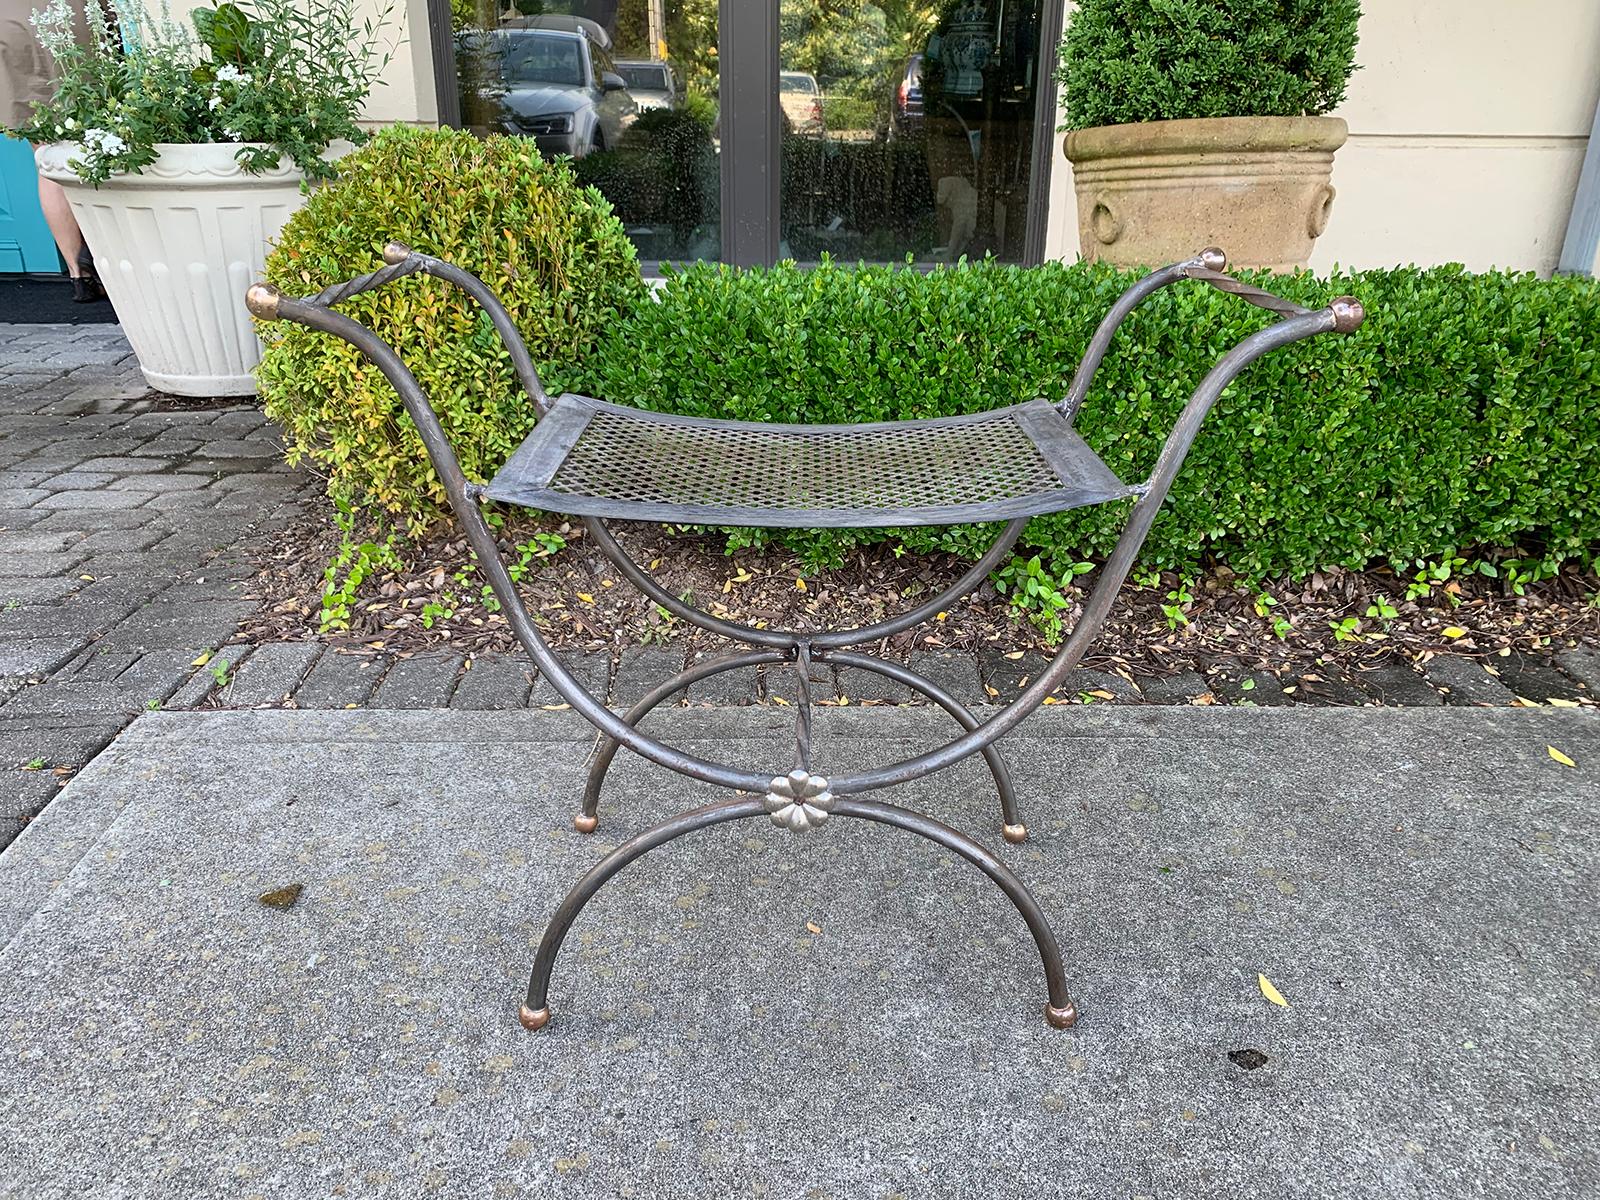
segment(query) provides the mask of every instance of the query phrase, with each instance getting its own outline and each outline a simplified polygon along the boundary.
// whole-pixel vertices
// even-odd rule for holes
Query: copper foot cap
[[[598,824],[598,816],[581,813],[574,817],[574,827],[578,833],[587,834],[594,832]]]
[[[263,320],[276,320],[278,313],[278,305],[281,295],[278,289],[267,283],[257,283],[250,286],[245,293],[245,303],[248,310],[253,316]]]
[[[537,1031],[547,1024],[551,1018],[551,1012],[548,1006],[535,1010],[524,1004],[519,1009],[519,1021],[524,1028],[529,1031]]]
[[[1078,1019],[1078,1013],[1075,1005],[1070,1000],[1065,1006],[1059,1008],[1047,1003],[1045,1007],[1045,1014],[1047,1021],[1052,1027],[1063,1029],[1072,1027]]]
[[[1026,841],[1028,834],[1027,827],[1023,824],[1004,824],[1002,830],[1004,839],[1010,844],[1020,844]]]

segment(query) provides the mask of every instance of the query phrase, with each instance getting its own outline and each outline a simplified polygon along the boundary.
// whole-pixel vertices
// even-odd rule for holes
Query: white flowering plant
[[[109,12],[96,0],[87,3],[88,38],[75,38],[73,13],[67,0],[53,0],[31,17],[39,41],[60,71],[53,97],[36,105],[31,122],[8,131],[33,143],[75,142],[71,166],[83,181],[97,185],[117,173],[135,173],[156,159],[158,144],[240,143],[235,159],[250,173],[266,172],[287,157],[312,180],[335,173],[322,154],[334,140],[364,141],[367,135],[356,122],[362,105],[394,48],[382,42],[393,6],[358,21],[355,0],[241,0],[192,11],[192,28],[172,19],[165,3],[153,13],[134,0],[115,0]]]

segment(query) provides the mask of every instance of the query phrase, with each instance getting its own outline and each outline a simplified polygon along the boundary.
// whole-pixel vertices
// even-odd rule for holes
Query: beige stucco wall
[[[1350,123],[1351,140],[1336,158],[1333,183],[1339,191],[1333,218],[1312,259],[1314,269],[1460,261],[1474,269],[1499,267],[1551,272],[1557,261],[1600,89],[1600,0],[1368,0],[1362,20],[1357,73],[1340,114]],[[1076,220],[1069,166],[1061,155],[1058,137],[1047,245],[1052,257],[1076,257]]]
[[[379,36],[382,45],[394,47],[393,54],[367,104],[364,117],[371,124],[408,123],[437,123],[437,112],[427,22],[427,0],[392,0],[394,9]],[[210,0],[169,0],[172,17],[186,22],[189,11],[209,4]],[[357,19],[376,18],[391,0],[357,0]],[[154,7],[155,0],[145,0]]]

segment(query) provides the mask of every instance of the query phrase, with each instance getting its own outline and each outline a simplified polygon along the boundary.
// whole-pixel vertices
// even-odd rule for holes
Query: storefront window
[[[779,34],[782,149],[780,254],[811,261],[826,253],[845,260],[938,262],[991,254],[1011,262],[1024,259],[1032,166],[1040,35],[1040,0],[946,0],[942,3],[892,2],[839,5],[821,0],[781,0]]]
[[[491,0],[456,0],[452,7],[455,59],[462,125],[479,132],[531,136],[545,155],[570,155],[579,181],[596,185],[612,204],[644,260],[717,259],[720,254],[720,167],[717,140],[717,0],[581,0],[565,4],[526,0],[502,8]]]
[[[937,263],[986,256],[1025,262],[1043,246],[1041,203],[1047,167],[1036,142],[1050,138],[1049,45],[1059,32],[1060,10],[1039,0],[511,0],[450,0],[450,35],[441,63],[452,54],[460,123],[469,129],[531,136],[546,155],[571,155],[579,180],[595,185],[611,202],[646,263],[724,258],[743,263],[783,259]],[[441,31],[444,0],[431,0]]]

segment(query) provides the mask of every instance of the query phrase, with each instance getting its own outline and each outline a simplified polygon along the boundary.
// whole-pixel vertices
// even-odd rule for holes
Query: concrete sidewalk
[[[535,939],[568,885],[604,848],[673,811],[718,796],[625,756],[614,773],[594,838],[570,830],[591,735],[572,713],[248,712],[144,715],[88,767],[0,859],[0,1195],[8,1197],[878,1197],[1576,1197],[1600,1194],[1599,1070],[1600,960],[1600,724],[1590,712],[1515,709],[1269,710],[1057,706],[1037,714],[1006,744],[1034,841],[1002,848],[991,786],[974,761],[885,798],[932,813],[996,846],[1034,889],[1063,939],[1082,1022],[1067,1033],[1045,1026],[1040,965],[1022,923],[988,880],[933,845],[843,819],[798,839],[760,820],[717,827],[645,857],[599,895],[576,924],[553,978],[553,1025],[530,1036],[515,1021]],[[942,717],[923,709],[819,710],[819,767],[860,767],[949,735]],[[788,713],[749,708],[669,711],[653,727],[709,755],[787,766]],[[306,890],[287,912],[263,906],[260,893],[297,882]],[[1256,975],[1273,980],[1291,1007],[1267,1004]]]

